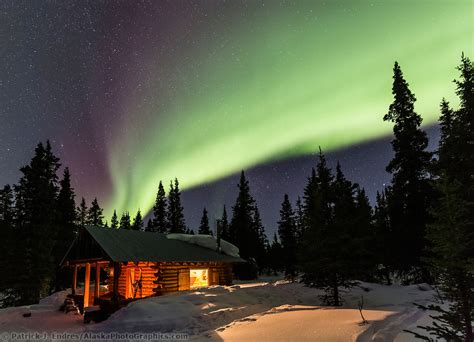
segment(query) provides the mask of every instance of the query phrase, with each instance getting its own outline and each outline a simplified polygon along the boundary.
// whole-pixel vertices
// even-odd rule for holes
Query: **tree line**
[[[457,69],[461,75],[455,82],[460,107],[455,111],[445,99],[441,100],[439,121],[441,135],[437,150],[433,152],[427,151],[428,137],[421,128],[422,118],[415,110],[415,96],[411,91],[398,63],[393,68],[393,101],[382,120],[393,123],[393,158],[385,168],[392,176],[391,184],[376,195],[376,205],[372,209],[363,189],[347,180],[338,164],[334,173],[328,168],[324,155],[320,152],[317,165],[309,177],[302,199],[298,198],[294,210],[286,194],[283,199],[278,229],[279,239],[275,236],[269,248],[273,268],[283,271],[291,279],[299,272],[307,285],[325,289],[324,299],[328,304],[341,305],[341,290],[353,285],[355,279],[391,283],[396,279],[404,284],[426,282],[440,289],[440,300],[448,300],[449,306],[431,305],[421,308],[433,311],[434,324],[422,327],[430,336],[414,333],[418,338],[433,342],[441,338],[450,341],[473,341],[474,293],[474,64],[464,54]]]
[[[395,279],[405,284],[421,282],[435,283],[452,303],[447,310],[435,305],[427,308],[438,312],[437,320],[443,323],[425,329],[435,336],[450,340],[473,341],[472,320],[474,316],[474,83],[473,63],[463,55],[458,69],[460,76],[455,82],[460,105],[455,111],[445,99],[441,101],[439,122],[442,134],[436,152],[427,151],[428,137],[421,128],[422,118],[415,110],[416,97],[411,91],[398,62],[393,67],[392,102],[382,119],[393,124],[393,158],[385,169],[392,175],[391,184],[377,193],[375,207],[371,206],[364,189],[346,178],[338,162],[334,171],[328,166],[322,150],[300,196],[293,205],[287,194],[283,196],[277,230],[270,244],[265,233],[256,201],[252,196],[249,183],[243,170],[238,185],[238,193],[229,219],[225,205],[216,224],[222,238],[236,245],[247,264],[235,266],[235,274],[242,278],[251,278],[262,272],[284,272],[287,278],[295,280],[298,275],[309,286],[324,288],[324,300],[330,305],[341,305],[341,290],[353,285],[356,279],[391,284]],[[0,290],[4,296],[3,305],[32,304],[55,289],[68,287],[69,277],[58,265],[77,233],[78,227],[89,224],[116,229],[131,229],[162,233],[195,233],[186,226],[178,180],[171,181],[167,196],[160,180],[151,219],[144,225],[140,209],[132,220],[128,212],[123,212],[120,219],[114,209],[110,222],[104,221],[103,211],[96,198],[88,208],[83,197],[77,209],[68,167],[64,169],[61,180],[57,175],[60,164],[49,142],[37,145],[31,163],[21,168],[21,181],[13,186],[7,185],[0,191],[0,237],[6,247],[0,250],[1,271]],[[204,207],[198,234],[212,234],[207,211]]]

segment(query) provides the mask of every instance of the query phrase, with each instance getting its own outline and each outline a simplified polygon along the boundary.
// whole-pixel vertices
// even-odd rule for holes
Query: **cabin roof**
[[[122,229],[115,229],[93,226],[87,226],[83,228],[90,236],[101,248],[107,256],[110,261],[121,262],[136,262],[140,261],[159,262],[245,262],[242,258],[232,256],[215,251],[211,249],[179,240],[173,239],[168,239],[165,234]],[[70,257],[66,256],[66,260],[71,261]],[[80,239],[75,241],[80,244]]]

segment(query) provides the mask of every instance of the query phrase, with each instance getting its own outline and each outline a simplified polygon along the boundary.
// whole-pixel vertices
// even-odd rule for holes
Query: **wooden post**
[[[130,270],[130,289],[129,298],[133,298],[134,292],[133,283],[134,285],[135,279],[134,281],[135,275],[135,270],[136,269],[132,268]]]
[[[99,297],[100,293],[99,294],[100,286],[100,265],[97,261],[96,263],[96,271],[95,278],[94,297],[94,301],[97,301]]]
[[[118,290],[119,284],[119,278],[121,271],[121,267],[119,262],[115,262],[113,263],[114,271],[113,292],[113,299],[114,301],[118,301],[119,297],[119,288]]]
[[[130,281],[131,269],[127,267],[126,269],[125,282],[125,297],[126,299],[130,298],[131,286]]]
[[[74,267],[73,280],[72,291],[72,295],[75,295],[76,290],[77,286],[77,279],[78,267],[76,264]]]
[[[84,292],[84,308],[85,308],[89,306],[89,297],[90,279],[90,263],[86,263],[85,272]]]

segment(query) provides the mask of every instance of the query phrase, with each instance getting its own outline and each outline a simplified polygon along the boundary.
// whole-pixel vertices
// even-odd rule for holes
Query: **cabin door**
[[[209,285],[220,285],[219,276],[219,270],[216,268],[212,268],[214,269],[209,269]]]
[[[179,269],[178,286],[178,291],[185,291],[190,289],[190,276],[189,269],[185,268],[187,269]]]

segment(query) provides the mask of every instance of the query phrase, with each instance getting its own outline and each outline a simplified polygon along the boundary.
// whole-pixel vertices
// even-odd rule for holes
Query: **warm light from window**
[[[191,269],[190,272],[190,288],[193,289],[199,288],[206,287],[209,285],[208,278],[208,269]]]

